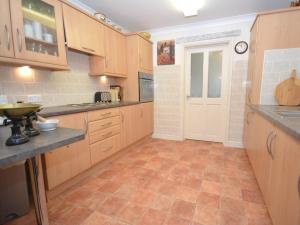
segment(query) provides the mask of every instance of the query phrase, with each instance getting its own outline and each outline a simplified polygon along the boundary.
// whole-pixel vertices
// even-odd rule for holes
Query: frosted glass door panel
[[[192,53],[191,56],[191,73],[190,96],[192,97],[196,97],[201,98],[203,95],[203,71],[204,65],[203,67],[204,61],[204,53]]]
[[[208,98],[219,98],[221,97],[222,79],[222,72],[223,52],[221,51],[214,51],[209,53],[209,59],[208,78]]]

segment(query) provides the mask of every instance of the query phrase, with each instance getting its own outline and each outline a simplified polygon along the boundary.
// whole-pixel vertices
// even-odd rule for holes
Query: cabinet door
[[[117,39],[117,35],[116,35],[114,30],[107,27],[105,27],[105,68],[106,72],[111,74],[115,74],[117,71],[116,66],[117,68],[117,62],[116,57],[118,54],[117,45],[116,47]]]
[[[84,140],[80,141],[58,150],[45,154],[45,161],[48,189],[51,189],[84,171],[91,167],[91,164],[88,134],[86,131],[86,135]],[[56,117],[60,121],[58,126],[63,127],[77,129],[87,130],[87,113],[81,113],[65,116]],[[60,172],[65,171],[67,172]],[[76,123],[73,122],[76,121]]]
[[[121,122],[122,120],[121,127],[121,148],[123,148],[127,147],[132,144],[137,140],[137,131],[135,114],[136,106],[126,106],[128,107],[124,107],[120,108],[121,116]]]
[[[141,38],[139,38],[139,63],[140,71],[144,72],[148,72],[148,73],[153,71],[153,61],[152,57],[153,53],[152,48],[152,44],[149,42]]]
[[[13,41],[11,28],[10,13],[9,0],[4,0],[0,1],[0,48],[0,56],[9,57],[14,57]]]
[[[152,132],[153,134],[153,128],[154,120],[153,103],[151,102],[147,103],[145,103],[141,104],[142,110],[142,120],[141,124],[142,128],[141,129],[142,131],[143,137],[150,135]]]
[[[116,57],[117,61],[117,66],[116,71],[117,69],[116,73],[119,74],[126,76],[127,76],[127,64],[126,55],[127,47],[126,49],[127,44],[126,42],[126,38],[123,34],[117,33],[116,32],[117,38],[118,53]]]
[[[12,21],[13,35],[14,39],[15,53],[16,58],[59,65],[67,65],[62,17],[62,11],[61,2],[54,0],[43,0],[39,1],[31,0],[10,0],[11,5]]]
[[[262,117],[260,115],[254,114],[253,119],[253,123],[251,120],[251,126],[249,138],[248,143],[251,153],[249,155],[250,160],[260,188],[262,192],[266,202],[268,202],[268,189],[270,181],[270,175],[271,171],[272,159],[269,152],[269,142],[270,138],[275,130],[275,128],[272,124]]]
[[[75,9],[70,6],[63,4],[63,10],[65,27],[67,43],[68,47],[90,54],[104,56],[104,26],[100,23],[81,12]],[[93,35],[86,35],[91,34]]]
[[[300,157],[300,142],[296,140],[279,129],[277,132],[277,137],[273,149],[274,159],[272,167],[272,174],[270,186],[271,200],[272,200],[269,209],[274,225],[299,225],[300,223],[300,165],[299,161]]]

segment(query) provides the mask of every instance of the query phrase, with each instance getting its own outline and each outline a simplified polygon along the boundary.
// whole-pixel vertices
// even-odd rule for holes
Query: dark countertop
[[[11,132],[10,128],[6,127],[0,127],[0,167],[5,167],[14,164],[32,157],[36,155],[42,154],[51,151],[60,147],[65,146],[84,139],[85,136],[84,131],[75,129],[63,128],[58,128],[54,131],[47,132],[43,132],[38,136],[31,138],[30,141],[24,144],[16,146],[6,146],[5,141],[9,137]]]
[[[111,103],[87,104],[83,106],[79,106],[79,104],[73,104],[60,106],[48,107],[43,108],[39,113],[40,116],[44,117],[48,117],[64,115],[91,111],[105,109],[120,107],[126,106],[139,104],[139,102],[119,102],[117,103]]]
[[[275,124],[275,125],[283,130],[287,133],[299,140],[300,140],[300,117],[288,117],[279,115],[277,112],[281,110],[288,111],[300,111],[300,107],[296,107],[278,106],[257,105],[256,105],[249,105],[250,108]]]

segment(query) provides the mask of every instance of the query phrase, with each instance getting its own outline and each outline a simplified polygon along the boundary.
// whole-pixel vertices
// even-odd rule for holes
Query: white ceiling
[[[103,13],[117,23],[132,31],[137,31],[161,28],[166,26],[181,25],[186,23],[190,23],[216,19],[254,13],[262,11],[286,7],[289,5],[290,0],[205,0],[205,6],[199,10],[198,16],[189,18],[185,18],[182,13],[177,10],[171,2],[171,0],[79,0],[83,3],[99,12]]]

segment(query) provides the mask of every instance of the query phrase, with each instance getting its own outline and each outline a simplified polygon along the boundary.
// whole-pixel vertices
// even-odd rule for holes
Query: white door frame
[[[227,54],[228,59],[227,76],[228,74],[227,87],[227,93],[224,100],[226,102],[225,107],[224,119],[225,123],[225,136],[223,141],[221,142],[225,143],[228,142],[229,136],[230,113],[230,109],[231,89],[232,69],[232,65],[233,51],[230,51],[230,49],[233,49],[233,44],[231,40],[226,39],[222,40],[204,41],[198,42],[182,44],[184,56],[182,60],[183,66],[184,64],[183,73],[183,108],[184,106],[183,115],[183,138],[186,139],[186,125],[185,127],[186,120],[185,122],[186,114],[186,106],[187,100],[186,95],[187,91],[186,88],[187,86],[186,81],[187,83],[186,74],[186,53],[188,49],[195,48],[202,48],[213,47],[222,46],[227,48],[228,56]]]

